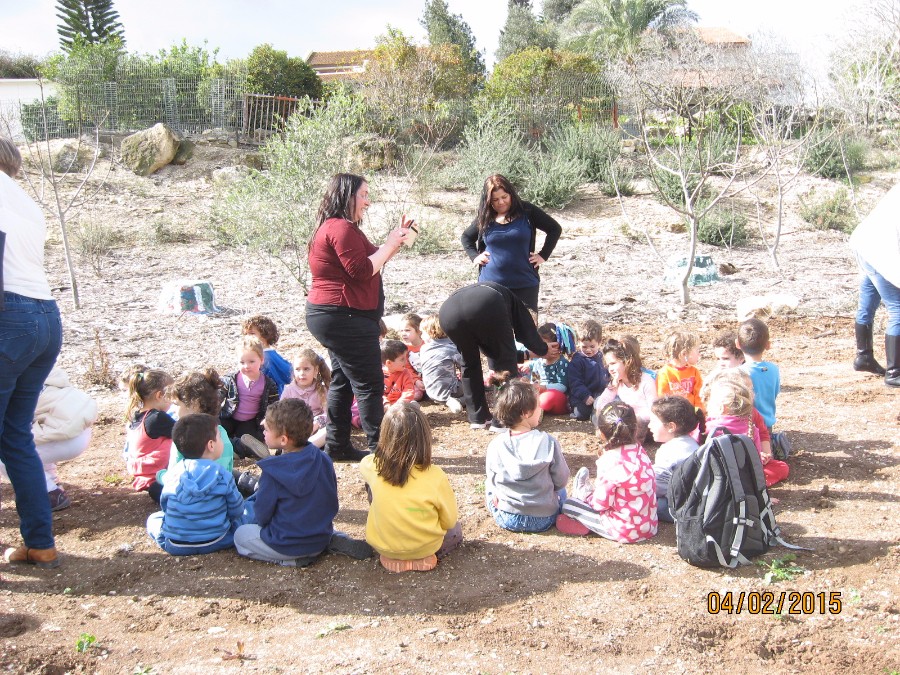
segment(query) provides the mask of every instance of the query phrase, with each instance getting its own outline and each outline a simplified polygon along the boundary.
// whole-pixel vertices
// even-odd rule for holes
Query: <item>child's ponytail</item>
[[[173,382],[173,378],[163,370],[157,369],[151,369],[143,365],[133,365],[125,371],[121,379],[122,384],[126,388],[129,395],[128,405],[126,411],[126,419],[130,421],[136,411],[143,407],[145,399],[155,392],[164,392]]]
[[[601,433],[605,440],[604,448],[609,449],[634,444],[637,428],[637,420],[633,409],[628,405],[620,401],[615,401],[606,405],[601,410],[593,412],[592,421],[596,429]]]
[[[316,368],[317,374],[315,381],[316,392],[323,404],[327,398],[327,393],[331,383],[331,371],[327,363],[322,356],[310,348],[305,348],[298,353],[296,361],[306,360]]]

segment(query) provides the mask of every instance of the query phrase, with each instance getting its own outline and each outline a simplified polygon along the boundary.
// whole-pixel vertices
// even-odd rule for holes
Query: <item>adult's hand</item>
[[[490,259],[490,253],[486,251],[480,254],[473,259],[472,263],[479,266],[483,266],[489,263]]]
[[[548,343],[548,350],[546,356],[552,358],[556,358],[560,357],[561,353],[559,345],[557,342]]]
[[[546,261],[539,254],[532,252],[529,256],[529,261],[536,270]]]

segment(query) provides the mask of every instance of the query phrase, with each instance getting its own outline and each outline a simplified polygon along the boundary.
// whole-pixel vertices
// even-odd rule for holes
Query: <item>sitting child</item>
[[[264,356],[261,372],[276,383],[279,396],[282,392],[284,387],[292,381],[292,365],[278,353],[275,348],[279,338],[279,332],[274,322],[266,316],[256,315],[242,322],[242,335],[250,335],[258,338],[262,344],[264,351]]]
[[[172,555],[188,555],[208,553],[232,547],[235,530],[244,522],[244,501],[237,488],[230,472],[216,462],[224,449],[215,417],[204,414],[192,414],[180,418],[173,428],[173,439],[184,459],[165,474],[160,500],[162,511],[151,514],[147,521],[147,533],[163,550]]]
[[[637,359],[641,359],[641,351],[638,339],[634,336],[629,334],[624,334],[620,339],[634,355]],[[643,365],[643,359],[642,361],[641,372],[650,376],[655,381],[657,377],[657,372]]]
[[[649,458],[640,443],[635,440],[637,421],[633,410],[626,404],[619,401],[601,407],[594,415],[593,421],[601,446],[601,453],[597,463],[597,476],[591,489],[587,466],[580,469],[576,475],[573,488],[573,498],[566,500],[556,523],[558,529],[565,534],[585,535],[592,531],[606,538],[623,543],[632,543],[652,538],[658,530],[656,489],[653,468]]]
[[[264,422],[265,441],[268,447],[282,450],[282,454],[260,460],[258,465],[262,472],[256,493],[248,502],[248,523],[240,526],[234,536],[236,551],[243,556],[284,566],[305,567],[326,550],[347,555],[359,559],[370,557],[372,552],[369,546],[333,529],[333,520],[339,508],[335,473],[332,460],[308,441],[313,425],[313,415],[308,405],[300,399],[285,399],[269,405]]]
[[[698,449],[698,443],[691,435],[701,422],[696,408],[686,398],[675,395],[666,395],[656,400],[651,406],[649,429],[655,440],[661,444],[656,453],[653,469],[655,473],[658,517],[660,521],[673,522],[668,503],[668,489],[672,471]]]
[[[127,470],[134,478],[132,486],[135,490],[146,491],[155,482],[158,471],[168,467],[172,442],[172,432],[175,422],[167,412],[172,405],[166,392],[174,380],[167,372],[138,365],[129,369],[122,378],[130,396],[126,416],[129,421],[127,429],[125,455]]]
[[[240,366],[239,370],[224,377],[225,400],[220,412],[220,423],[226,430],[232,441],[234,453],[241,458],[264,458],[270,454],[264,443],[261,425],[268,406],[278,400],[278,387],[274,380],[263,374],[261,369],[264,357],[264,348],[262,342],[256,337],[247,335],[242,338],[237,350]]]
[[[770,361],[763,361],[764,353],[771,348],[768,325],[756,318],[743,321],[738,328],[737,346],[745,356],[744,370],[749,373],[752,383],[754,395],[754,406],[762,416],[770,436],[774,456],[784,460],[790,455],[791,446],[785,434],[772,431],[776,421],[776,399],[780,392],[780,372],[778,366]]]
[[[702,408],[699,392],[702,386],[702,376],[696,365],[700,359],[699,340],[695,335],[687,332],[675,331],[669,335],[665,343],[665,354],[668,362],[657,373],[656,379],[658,396],[673,394],[685,397],[693,406]]]
[[[446,474],[431,461],[432,433],[427,419],[418,407],[402,401],[388,410],[382,423],[378,445],[373,455],[369,455],[360,462],[360,471],[367,486],[371,503],[366,526],[366,541],[379,553],[382,566],[393,572],[433,570],[439,560],[458,546],[462,539],[455,496]]]
[[[532,361],[532,376],[539,384],[540,388],[539,403],[540,409],[549,414],[559,415],[568,413],[568,402],[566,394],[568,390],[568,375],[569,361],[562,353],[552,356],[548,355]],[[545,323],[538,328],[538,333],[542,340],[549,345],[558,345],[557,338],[557,326],[553,323]]]
[[[313,413],[313,432],[308,441],[321,449],[325,446],[327,393],[331,382],[331,371],[324,359],[312,349],[307,348],[302,350],[295,356],[293,366],[294,373],[292,382],[285,387],[281,395],[282,400],[292,398],[300,399],[307,403]]]
[[[462,366],[462,357],[458,349],[442,329],[437,315],[432,315],[425,318],[421,324],[424,341],[419,353],[419,365],[427,394],[433,401],[445,403],[452,412],[458,413],[463,410],[462,398],[463,394],[458,371]]]
[[[541,532],[550,529],[554,524],[566,495],[565,489],[570,473],[557,438],[537,429],[541,420],[542,412],[534,386],[522,380],[514,380],[501,385],[497,400],[495,417],[505,426],[505,430],[489,444],[486,456],[486,505],[498,526],[514,532]]]
[[[768,433],[764,425],[755,420],[763,420],[754,409],[754,399],[752,383],[746,372],[738,368],[716,370],[711,373],[702,393],[706,403],[707,416],[706,427],[711,438],[721,432],[736,434],[745,434],[752,439],[760,455],[767,487],[771,487],[789,476],[789,466],[783,461],[773,459],[767,437]]]
[[[713,352],[719,367],[726,368],[731,368],[738,367],[744,364],[745,360],[744,354],[737,345],[737,333],[734,331],[724,331],[717,336],[713,343]]]
[[[421,373],[421,366],[420,351],[424,343],[421,327],[422,318],[413,312],[403,316],[401,327],[398,332],[400,339],[407,347],[407,366],[415,382],[415,396],[414,400],[418,401],[423,398],[426,390]]]
[[[656,386],[653,378],[642,370],[641,360],[638,352],[631,340],[624,338],[620,341],[613,339],[608,340],[602,348],[604,359],[610,375],[610,383],[595,402],[595,411],[618,399],[632,408],[637,420],[635,442],[641,444],[645,439],[650,417],[650,405],[657,399]]]
[[[384,378],[384,403],[385,411],[391,405],[399,401],[415,401],[415,381],[407,364],[407,347],[403,342],[396,340],[385,340],[381,349]]]
[[[595,399],[605,390],[609,382],[609,375],[600,350],[602,335],[602,327],[596,320],[586,320],[577,327],[578,351],[572,356],[568,370],[568,392],[572,418],[583,421],[590,419]]]
[[[208,368],[204,371],[194,371],[181,376],[169,389],[169,397],[177,408],[178,418],[191,414],[203,413],[217,417],[220,409],[223,395],[221,379],[215,369]],[[163,479],[167,471],[185,458],[174,443],[171,449],[168,467],[157,472],[155,483],[148,488],[148,492],[155,501],[159,502]],[[233,471],[234,453],[232,443],[221,424],[218,428],[223,444],[223,451],[215,461],[229,472]],[[240,488],[239,474],[234,477]],[[246,494],[252,494],[251,489]]]

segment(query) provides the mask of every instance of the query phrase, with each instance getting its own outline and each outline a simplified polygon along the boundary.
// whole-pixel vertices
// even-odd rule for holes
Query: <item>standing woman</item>
[[[5,236],[0,273],[3,289],[0,305],[0,460],[4,464],[14,491],[24,545],[6,550],[3,558],[10,563],[27,563],[50,569],[59,565],[52,528],[51,508],[47,493],[43,466],[35,448],[32,425],[39,395],[60,351],[62,339],[61,319],[44,271],[44,246],[46,235],[46,224],[40,208],[13,179],[20,171],[22,160],[17,147],[8,139],[0,137],[0,230]]]
[[[509,180],[499,173],[486,178],[476,218],[462,234],[461,241],[464,249],[473,263],[479,266],[478,282],[495,282],[509,289],[532,311],[537,312],[540,280],[538,269],[551,255],[561,234],[560,224],[539,208],[521,200]],[[541,252],[535,252],[537,229],[546,234]]]
[[[853,366],[856,371],[865,371],[884,376],[885,384],[890,387],[900,387],[900,214],[900,184],[894,186],[872,211],[856,228],[850,238],[849,243],[856,255],[860,273],[860,287],[855,329],[857,353]],[[876,311],[883,301],[887,310],[887,323],[884,339],[886,359],[886,369],[875,360],[873,328]]]
[[[380,334],[379,322],[383,314],[384,300],[381,272],[384,264],[400,250],[414,221],[402,217],[400,226],[389,233],[384,244],[378,247],[369,242],[359,226],[369,205],[367,181],[359,175],[337,174],[332,178],[318,211],[316,229],[309,244],[309,264],[312,277],[312,286],[307,300],[306,319],[310,332],[330,353],[332,380],[328,391],[325,450],[335,461],[358,461],[369,453],[357,450],[351,445],[351,405],[356,395],[362,427],[367,437],[369,451],[374,451],[378,441],[384,410],[382,401],[384,386],[379,338]]]

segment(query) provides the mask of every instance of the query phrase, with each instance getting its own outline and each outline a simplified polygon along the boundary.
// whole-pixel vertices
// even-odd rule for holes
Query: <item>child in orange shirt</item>
[[[401,400],[411,402],[415,401],[415,381],[408,368],[407,353],[407,347],[403,342],[396,340],[385,340],[381,350],[384,378],[384,405],[386,410],[391,404]]]
[[[703,383],[701,374],[696,365],[700,358],[699,341],[696,335],[681,331],[675,331],[668,336],[665,345],[666,365],[658,371],[656,380],[658,397],[670,394],[683,396],[696,408],[703,409],[700,392]]]

